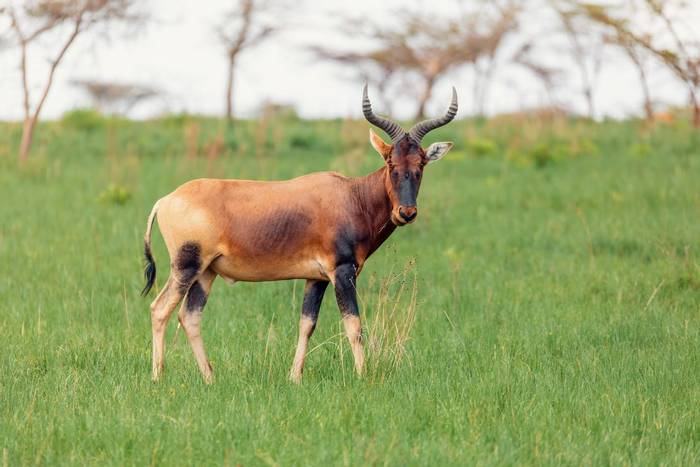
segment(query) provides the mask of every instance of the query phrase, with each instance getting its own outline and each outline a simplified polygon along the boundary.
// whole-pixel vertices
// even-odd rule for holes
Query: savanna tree
[[[654,108],[649,83],[647,67],[647,60],[649,53],[640,45],[640,41],[634,31],[634,27],[628,18],[631,12],[628,5],[621,12],[619,6],[615,8],[599,4],[579,3],[581,15],[591,22],[604,28],[603,38],[605,43],[618,48],[626,55],[637,71],[643,96],[643,107],[645,116],[648,121],[654,121]]]
[[[107,82],[108,81],[86,80],[74,80],[72,83],[83,90],[90,98],[95,108],[101,112],[116,114],[127,115],[131,109],[141,102],[157,97],[160,93],[152,87],[135,84]]]
[[[227,78],[225,94],[226,109],[224,114],[230,123],[234,118],[233,101],[234,78],[236,62],[242,52],[255,47],[281,29],[279,21],[275,20],[273,14],[278,6],[273,0],[236,0],[234,5],[225,15],[221,23],[217,26],[216,30],[220,40],[224,47],[228,61],[227,66]]]
[[[142,19],[142,15],[135,12],[132,0],[29,0],[22,2],[13,2],[4,8],[3,14],[8,16],[15,41],[20,51],[19,55],[24,119],[19,154],[20,161],[25,161],[28,156],[39,117],[54,81],[55,73],[69,49],[80,35],[97,25],[118,21],[133,21]],[[36,81],[29,69],[29,56],[38,40],[51,33],[56,48],[53,55],[49,60],[48,69],[37,96],[32,96],[31,81]]]
[[[359,76],[360,80],[369,84],[377,92],[381,106],[387,114],[392,114],[392,101],[389,97],[388,88],[393,83],[393,78],[399,74],[400,64],[393,57],[391,51],[382,48],[366,52],[346,51],[328,49],[320,46],[311,46],[311,51],[324,60],[330,60],[346,66]],[[349,21],[344,29],[349,32],[351,24],[362,28],[361,22]]]
[[[690,3],[684,0],[634,0],[629,2],[606,7],[598,4],[578,2],[578,9],[590,20],[607,28],[606,40],[622,48],[637,68],[645,98],[645,110],[647,118],[653,119],[653,110],[644,59],[648,56],[654,57],[685,85],[692,110],[694,126],[700,127],[700,42],[694,28]]]
[[[560,106],[555,97],[555,90],[562,80],[564,72],[561,68],[541,62],[533,57],[534,43],[531,41],[527,41],[518,48],[511,58],[512,63],[529,72],[542,86],[545,92],[548,102],[549,108],[555,108]]]
[[[371,71],[380,92],[386,88],[391,79],[417,79],[419,83],[415,119],[423,119],[436,82],[448,73],[463,66],[472,66],[475,70],[475,87],[483,96],[492,72],[496,54],[507,35],[515,30],[518,10],[510,1],[499,8],[485,9],[451,18],[438,16],[421,11],[397,11],[398,24],[393,27],[365,20],[343,20],[352,27],[343,28],[346,36],[355,38],[362,37],[375,45],[364,51],[344,51],[318,46],[312,48],[320,57],[359,69],[366,79],[367,70]]]
[[[581,85],[581,90],[586,102],[588,117],[594,118],[596,113],[595,106],[595,88],[602,64],[602,51],[604,43],[598,31],[591,30],[590,25],[582,18],[578,9],[579,5],[576,0],[547,0],[550,6],[558,18],[563,32],[569,44],[569,51],[578,73]]]
[[[642,0],[647,12],[653,22],[653,29],[656,34],[638,33],[633,35],[633,39],[642,47],[652,54],[685,85],[688,95],[689,103],[693,113],[693,124],[700,129],[700,41],[697,36],[696,29],[685,21],[684,17],[689,13],[689,3],[682,0]]]

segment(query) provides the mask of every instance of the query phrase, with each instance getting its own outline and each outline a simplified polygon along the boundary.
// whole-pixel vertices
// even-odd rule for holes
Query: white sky
[[[166,98],[136,107],[134,114],[138,117],[146,117],[168,111],[219,115],[223,112],[226,60],[213,29],[231,1],[222,0],[152,0],[145,3],[151,16],[151,22],[139,32],[125,35],[113,32],[109,41],[90,33],[80,36],[57,71],[55,82],[42,114],[43,118],[56,118],[67,110],[88,105],[88,98],[69,81],[76,79],[91,79],[148,85],[165,91]],[[351,49],[356,45],[335,32],[340,12],[391,20],[391,12],[406,6],[407,0],[327,0],[323,2],[290,2],[290,12],[283,14],[292,26],[259,47],[242,55],[237,68],[234,107],[239,115],[253,115],[264,99],[293,104],[304,117],[360,116],[361,81],[350,69],[316,59],[306,48],[311,45],[335,45]],[[636,72],[620,54],[606,53],[596,89],[596,105],[599,114],[621,117],[640,112],[641,96]],[[521,36],[514,36],[513,45],[525,33],[537,31],[542,35],[542,49],[534,58],[547,63],[558,63],[569,71],[566,83],[558,94],[560,102],[582,112],[586,107],[578,92],[577,73],[565,55],[566,43],[549,32],[556,30],[553,19],[534,10],[523,24]],[[526,73],[511,66],[503,69],[494,76],[487,107],[488,113],[505,112],[547,103],[541,85]],[[11,47],[0,50],[0,119],[21,119],[22,113],[18,52]],[[460,96],[461,114],[466,115],[473,110],[471,95],[472,83],[470,71],[466,70],[445,77],[437,84],[429,112],[441,112],[448,103],[450,85],[455,84]],[[653,98],[663,103],[684,104],[687,98],[683,87],[656,64],[650,68]],[[30,67],[34,97],[45,78],[44,68],[50,52],[55,54],[57,38],[53,36],[30,50]],[[459,14],[455,0],[413,0],[414,4],[443,15]],[[395,118],[407,118],[413,113],[414,100],[395,106]],[[8,34],[6,24],[1,24],[0,33]],[[412,96],[416,89],[409,89],[405,95]],[[527,5],[539,0],[521,0]],[[700,8],[698,1],[694,6],[696,14]]]

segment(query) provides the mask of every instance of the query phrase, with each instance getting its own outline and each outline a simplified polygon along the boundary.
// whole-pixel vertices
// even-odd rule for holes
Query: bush
[[[166,126],[178,128],[182,127],[189,122],[197,118],[187,113],[183,113],[171,114],[166,115],[154,120],[162,123]]]
[[[633,157],[647,157],[653,153],[653,149],[651,145],[642,141],[641,143],[636,143],[631,146],[629,152]]]
[[[108,204],[124,205],[130,200],[132,195],[129,189],[123,186],[116,184],[112,183],[98,196],[98,200],[103,203]]]
[[[228,151],[233,152],[237,151],[240,146],[239,141],[234,130],[228,129],[224,135],[224,145]]]
[[[294,131],[289,134],[287,138],[287,142],[290,148],[297,149],[310,149],[314,147],[316,143],[316,136],[315,131],[307,127],[300,127]]]
[[[487,139],[483,139],[477,138],[467,142],[468,151],[475,156],[480,157],[490,156],[496,153],[497,148],[495,143],[491,140]]]
[[[81,131],[93,131],[104,127],[105,123],[105,119],[96,109],[76,109],[64,113],[61,120],[61,124],[66,127]]]
[[[330,131],[316,131],[316,128],[308,122],[302,125],[296,125],[286,132],[284,136],[285,144],[288,148],[293,150],[312,151],[326,152],[334,150],[334,145],[331,139],[333,137],[326,134]]]

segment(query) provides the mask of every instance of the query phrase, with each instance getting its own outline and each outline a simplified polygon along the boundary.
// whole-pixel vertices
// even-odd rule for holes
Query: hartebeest
[[[362,105],[365,118],[390,136],[391,144],[386,143],[370,129],[370,142],[385,161],[381,168],[364,177],[350,178],[331,172],[314,173],[286,181],[260,181],[201,179],[190,181],[156,202],[148,219],[145,237],[146,285],[142,293],[147,294],[155,281],[156,269],[151,250],[151,230],[156,217],[171,259],[171,273],[160,293],[151,305],[153,350],[153,378],[157,379],[163,371],[165,327],[175,307],[184,298],[178,315],[205,380],[211,380],[212,370],[206,356],[200,331],[201,315],[216,275],[231,281],[261,281],[305,279],[306,283],[300,320],[298,344],[290,375],[291,381],[300,382],[308,342],[315,328],[323,296],[329,282],[333,283],[337,301],[351,347],[357,372],[362,374],[364,361],[361,337],[361,325],[355,287],[356,278],[368,257],[386,240],[396,227],[412,223],[417,215],[417,197],[425,165],[443,158],[453,144],[446,142],[433,143],[425,150],[421,145],[422,138],[430,131],[451,122],[457,113],[457,95],[453,87],[451,104],[443,117],[419,122],[406,133],[397,123],[373,114],[365,85]]]

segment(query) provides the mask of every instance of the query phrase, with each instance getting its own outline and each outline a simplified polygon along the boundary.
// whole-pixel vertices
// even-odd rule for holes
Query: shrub
[[[233,129],[229,129],[225,132],[223,141],[226,149],[231,152],[236,152],[239,148],[240,145],[238,139],[234,130]]]
[[[467,145],[468,151],[475,156],[480,157],[490,156],[496,153],[497,148],[495,143],[489,139],[484,139],[478,138],[467,141]]]
[[[96,109],[77,109],[66,112],[62,117],[61,122],[63,126],[81,131],[93,131],[104,127],[105,123],[105,119]]]
[[[300,125],[296,125],[289,130],[284,136],[285,143],[288,148],[294,150],[327,152],[334,150],[334,145],[331,140],[332,136],[328,135],[329,131],[316,131],[315,126],[307,123]]]
[[[551,147],[548,144],[542,143],[537,145],[530,150],[529,157],[534,163],[536,167],[541,168],[551,164],[555,161],[555,158]]]
[[[631,146],[629,150],[630,155],[634,157],[646,157],[652,154],[653,150],[650,144],[643,142],[639,143],[636,143]]]
[[[132,195],[130,190],[123,186],[117,184],[111,183],[106,189],[102,191],[98,197],[98,200],[103,203],[108,204],[124,205],[130,200]]]
[[[187,113],[178,113],[176,114],[169,114],[155,120],[160,122],[167,126],[179,128],[184,126],[187,123],[195,119],[195,117]]]
[[[287,137],[287,142],[290,148],[297,149],[310,149],[314,147],[316,143],[316,135],[314,130],[308,127],[299,127],[290,133]]]

